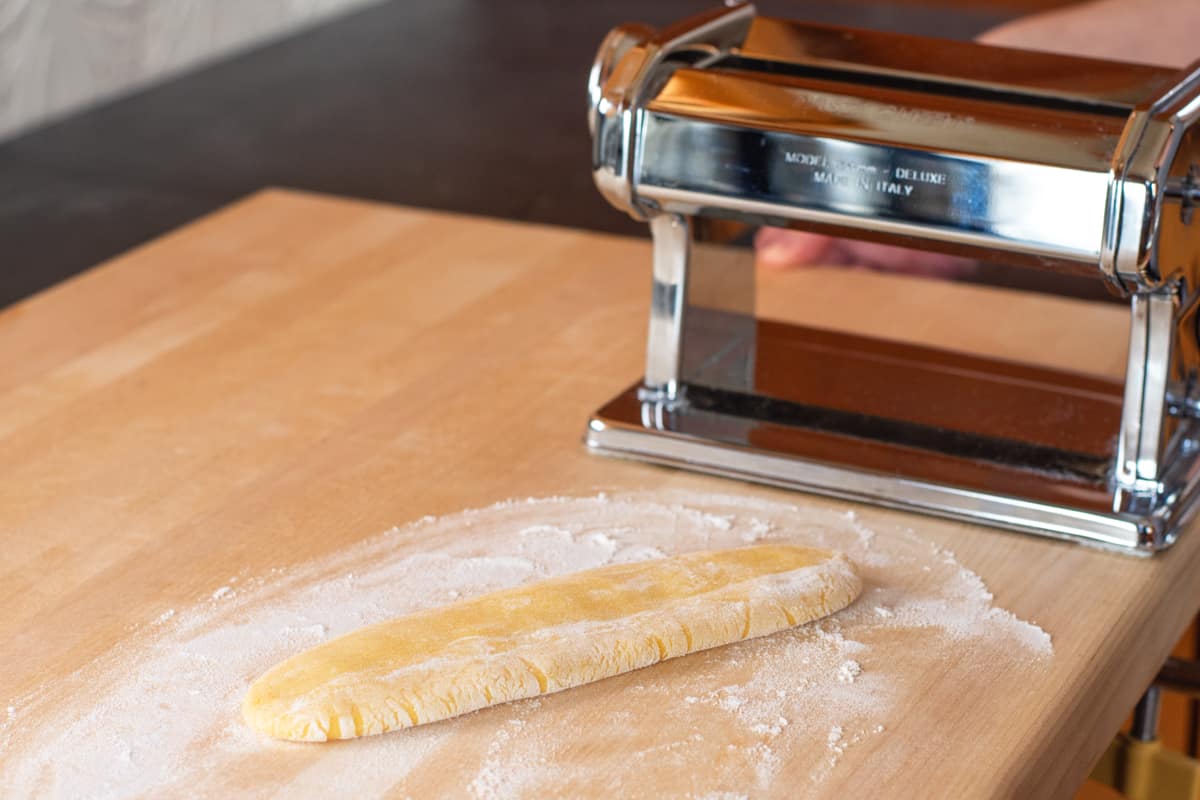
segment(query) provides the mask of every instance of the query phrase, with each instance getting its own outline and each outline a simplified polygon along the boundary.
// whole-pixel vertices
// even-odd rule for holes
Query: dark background
[[[85,111],[0,144],[0,308],[263,186],[285,186],[403,204],[638,235],[646,231],[605,204],[591,184],[585,114],[585,82],[596,47],[611,26],[632,20],[661,25],[715,5],[699,0],[591,0],[586,2],[463,0],[400,0],[361,11],[154,87]],[[758,3],[761,12],[815,21],[965,39],[1018,13],[1013,7],[970,10],[887,2],[766,1]]]

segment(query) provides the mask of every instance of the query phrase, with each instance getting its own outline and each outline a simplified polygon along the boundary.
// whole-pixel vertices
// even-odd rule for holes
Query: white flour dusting
[[[873,532],[850,513],[737,497],[677,492],[513,501],[439,518],[427,517],[320,562],[253,580],[231,579],[189,608],[165,609],[104,657],[30,696],[9,699],[0,727],[0,796],[121,798],[150,794],[197,797],[297,795],[353,789],[364,796],[427,794],[453,774],[461,796],[486,798],[550,794],[645,794],[647,773],[670,782],[653,794],[712,798],[819,790],[851,749],[877,747],[915,699],[903,695],[891,656],[898,647],[933,670],[951,658],[1007,671],[1031,669],[1053,653],[1047,633],[995,606],[982,580],[944,551],[906,531]],[[858,602],[830,619],[756,640],[708,651],[555,695],[513,703],[416,729],[329,746],[275,742],[248,729],[240,720],[240,699],[251,681],[280,659],[364,625],[540,578],[608,564],[761,541],[783,541],[842,549],[860,567],[866,588]]]
[[[862,667],[857,661],[851,660],[846,660],[838,667],[837,678],[840,683],[853,683],[858,676],[862,671]]]

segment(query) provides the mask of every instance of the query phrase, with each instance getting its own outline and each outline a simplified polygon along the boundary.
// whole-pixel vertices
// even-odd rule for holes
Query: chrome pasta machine
[[[644,378],[599,409],[587,425],[586,444],[595,451],[1023,531],[1149,553],[1169,546],[1194,510],[1200,484],[1200,335],[1196,311],[1200,300],[1200,126],[1200,66],[1178,70],[800,23],[758,16],[752,5],[733,5],[658,31],[630,24],[613,30],[602,43],[588,83],[595,185],[612,204],[650,226],[653,243],[652,292]],[[1130,304],[1128,367],[1123,381],[779,322],[755,315],[755,277],[744,238],[756,226],[791,228],[1097,277]]]

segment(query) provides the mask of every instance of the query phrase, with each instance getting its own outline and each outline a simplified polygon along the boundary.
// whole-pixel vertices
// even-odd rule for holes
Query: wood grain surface
[[[191,601],[232,573],[249,575],[330,553],[403,521],[520,496],[588,493],[604,489],[687,487],[786,499],[786,492],[590,456],[578,444],[586,415],[640,373],[649,283],[649,243],[642,241],[268,190],[0,313],[0,662],[0,702],[72,671],[126,635],[131,622]],[[1190,530],[1171,551],[1148,560],[883,510],[861,511],[873,518],[914,524],[984,578],[1000,605],[1037,622],[1054,636],[1055,656],[1035,678],[1019,685],[1001,675],[949,679],[955,669],[912,676],[904,719],[886,738],[890,760],[865,750],[848,754],[830,796],[1070,797],[1200,605],[1200,534]],[[1122,309],[985,288],[845,270],[763,275],[765,311],[821,325],[935,343],[1115,376],[1122,374],[1126,321]]]

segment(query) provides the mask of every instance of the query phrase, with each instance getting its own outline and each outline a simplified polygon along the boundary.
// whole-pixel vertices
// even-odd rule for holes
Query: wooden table
[[[639,373],[650,267],[648,242],[268,190],[0,313],[0,641],[5,642],[0,698],[15,696],[92,658],[126,634],[129,621],[193,599],[233,572],[253,575],[279,563],[320,557],[400,521],[514,497],[679,484],[774,497],[787,493],[589,456],[578,443],[586,415]],[[983,723],[963,716],[978,689],[920,677],[921,699],[889,741],[910,766],[901,773],[874,775],[870,759],[848,763],[839,792],[878,790],[884,796],[1071,796],[1200,604],[1200,536],[1193,532],[1167,553],[1145,560],[931,519],[921,534],[952,547],[961,561],[984,577],[1001,605],[1053,632],[1056,653],[1045,672],[999,705],[1005,712]],[[1117,376],[1122,370],[1126,324],[1122,309],[969,286],[845,271],[817,271],[810,281],[796,275],[763,275],[765,304],[820,325],[941,343],[952,331],[957,346]],[[947,324],[947,310],[971,324]]]

